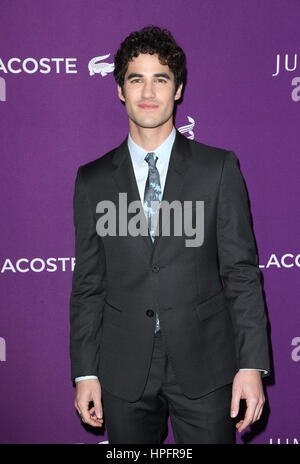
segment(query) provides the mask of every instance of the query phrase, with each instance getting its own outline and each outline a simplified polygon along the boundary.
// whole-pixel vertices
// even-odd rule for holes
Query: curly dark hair
[[[167,64],[173,73],[175,82],[175,93],[181,83],[186,84],[186,58],[184,52],[178,45],[169,30],[160,28],[160,27],[151,25],[145,27],[139,31],[133,32],[121,43],[120,47],[114,56],[114,76],[116,81],[120,86],[123,92],[124,79],[128,66],[129,61],[141,54],[157,54],[161,64]]]

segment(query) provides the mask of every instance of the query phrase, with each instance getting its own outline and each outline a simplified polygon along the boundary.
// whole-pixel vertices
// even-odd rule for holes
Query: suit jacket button
[[[155,264],[153,264],[152,269],[152,271],[157,273],[157,271],[158,273],[160,269],[159,265]]]
[[[153,317],[154,313],[154,311],[150,309],[149,308],[146,312],[146,315],[149,317]]]

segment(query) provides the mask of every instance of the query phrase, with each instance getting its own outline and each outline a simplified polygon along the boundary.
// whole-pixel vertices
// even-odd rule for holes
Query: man
[[[181,98],[186,78],[185,55],[168,31],[151,26],[127,36],[115,57],[115,75],[120,100],[125,104],[129,119],[129,135],[119,147],[78,169],[74,197],[74,221],[76,233],[76,259],[71,298],[71,332],[70,345],[72,377],[76,382],[75,406],[83,421],[95,427],[101,427],[105,416],[109,443],[161,443],[169,414],[176,443],[235,443],[234,419],[238,414],[241,399],[246,399],[246,415],[235,425],[239,432],[261,417],[264,401],[261,377],[269,373],[269,364],[265,309],[247,195],[235,153],[186,139],[173,125],[174,104]],[[152,205],[165,203],[171,205],[174,201],[191,206],[184,211],[193,224],[197,223],[200,204],[204,205],[203,227],[204,238],[199,246],[187,245],[187,233],[174,233],[178,212],[170,218],[171,233],[163,235],[156,227],[162,224],[162,218]],[[120,201],[120,193],[126,194],[128,205],[139,202],[146,226],[147,233],[125,233]],[[115,224],[122,233],[100,234],[104,211],[100,203],[107,200],[116,206]],[[128,208],[127,225],[134,219],[133,209]]]

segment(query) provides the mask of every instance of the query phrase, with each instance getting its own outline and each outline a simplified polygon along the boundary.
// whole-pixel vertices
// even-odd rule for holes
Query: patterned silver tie
[[[154,152],[150,152],[146,155],[145,160],[149,166],[149,170],[147,179],[145,187],[144,198],[144,204],[145,212],[147,217],[148,225],[150,236],[154,243],[154,235],[156,227],[158,215],[158,205],[162,198],[162,196],[159,173],[156,164],[158,158]],[[160,330],[160,326],[158,316],[156,312],[156,321],[155,334]]]

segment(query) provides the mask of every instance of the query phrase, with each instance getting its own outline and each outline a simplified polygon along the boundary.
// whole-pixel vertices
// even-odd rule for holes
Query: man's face
[[[154,128],[162,125],[168,121],[173,115],[174,101],[179,99],[181,95],[182,85],[181,83],[175,94],[175,88],[174,75],[168,66],[160,64],[159,60],[157,55],[141,54],[137,57],[134,57],[129,63],[127,71],[125,75],[123,90],[125,91],[123,96],[121,88],[118,84],[118,94],[120,99],[125,102],[126,109],[131,122],[140,127],[147,128]]]

